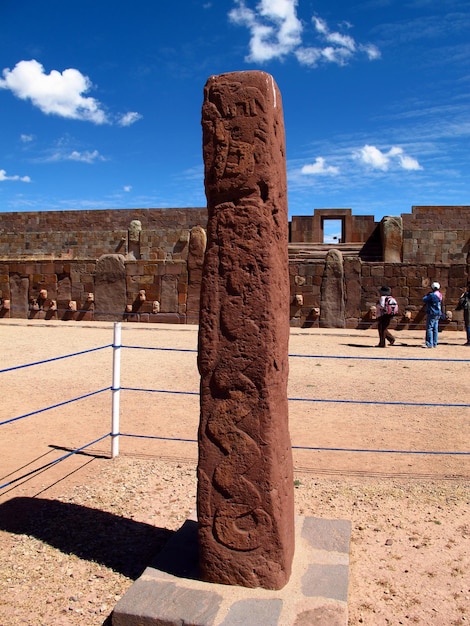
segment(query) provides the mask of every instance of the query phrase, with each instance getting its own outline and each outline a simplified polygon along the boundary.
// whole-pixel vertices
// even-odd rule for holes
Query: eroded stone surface
[[[29,280],[28,278],[13,274],[10,279],[11,307],[12,317],[21,318],[28,319],[28,302]]]
[[[104,255],[97,260],[95,275],[95,296],[96,306],[95,319],[100,320],[107,320],[111,321],[116,319],[116,315],[124,311],[126,300],[126,271],[123,255]]]
[[[383,252],[383,261],[389,263],[401,263],[402,259],[403,239],[403,225],[401,217],[385,216],[381,222],[381,232]]]
[[[325,262],[325,267],[322,280],[321,293],[321,310],[320,327],[327,328],[345,328],[345,322],[344,274],[343,255],[339,250],[332,249],[328,251]]]
[[[207,243],[207,236],[205,230],[200,226],[195,226],[190,231],[187,262],[188,274],[187,311],[187,319],[188,323],[198,323],[199,319],[199,303],[204,256]]]
[[[288,370],[289,294],[287,244],[288,238],[284,128],[280,93],[272,77],[264,72],[239,72],[212,77],[206,83],[202,117],[206,192],[209,214],[208,237],[201,294],[198,366],[201,376],[201,418],[199,431],[198,510],[201,572],[205,580],[248,587],[281,588],[289,580],[294,548],[293,482],[291,443],[288,430],[287,386]]]

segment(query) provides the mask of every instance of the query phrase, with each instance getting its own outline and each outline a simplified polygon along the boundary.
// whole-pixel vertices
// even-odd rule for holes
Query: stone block
[[[112,615],[112,626],[180,626],[185,623],[204,626],[348,626],[347,598],[349,575],[349,550],[351,525],[348,521],[298,517],[295,524],[296,545],[291,578],[282,590],[251,589],[201,581],[197,545],[197,523],[192,517],[174,534],[154,561],[117,604]]]

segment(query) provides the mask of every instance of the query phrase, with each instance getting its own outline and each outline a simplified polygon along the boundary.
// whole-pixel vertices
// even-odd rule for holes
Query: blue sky
[[[0,0],[0,212],[81,209],[204,206],[201,111],[204,84],[210,75],[233,71],[260,69],[273,75],[282,93],[285,120],[290,215],[312,215],[314,208],[352,208],[354,214],[395,215],[411,212],[411,205],[470,204],[470,14],[467,0],[181,0],[132,0]]]

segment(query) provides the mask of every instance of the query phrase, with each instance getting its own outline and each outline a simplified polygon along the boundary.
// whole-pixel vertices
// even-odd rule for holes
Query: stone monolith
[[[383,259],[385,263],[402,263],[403,233],[403,225],[401,217],[385,216],[382,220],[380,226],[383,251]]]
[[[325,265],[321,287],[321,315],[319,325],[322,328],[345,328],[344,270],[343,256],[340,250],[332,249],[326,254]]]
[[[206,82],[202,114],[205,185],[208,207],[207,245],[201,291],[198,367],[201,375],[201,416],[199,430],[198,494],[197,498],[201,573],[204,580],[247,587],[282,588],[289,579],[294,550],[293,475],[291,445],[288,428],[287,383],[288,376],[289,292],[287,243],[288,239],[284,126],[280,93],[272,77],[264,72],[248,71],[213,76]]]
[[[126,279],[125,256],[118,254],[108,254],[100,257],[96,262],[95,277],[95,300],[96,304],[95,315],[95,320],[106,321],[120,320],[126,305]]]

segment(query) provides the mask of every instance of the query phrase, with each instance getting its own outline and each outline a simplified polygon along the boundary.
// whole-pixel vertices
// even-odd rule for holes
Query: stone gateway
[[[200,566],[203,579],[210,582],[280,590],[289,579],[294,551],[293,472],[287,401],[289,316],[288,235],[284,127],[280,92],[272,77],[264,72],[250,71],[213,76],[206,82],[202,114],[205,184],[208,207],[207,245],[201,291],[198,365],[201,377],[201,414],[199,430],[198,505]]]

